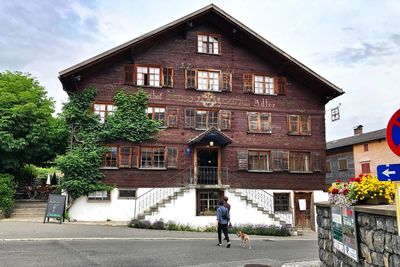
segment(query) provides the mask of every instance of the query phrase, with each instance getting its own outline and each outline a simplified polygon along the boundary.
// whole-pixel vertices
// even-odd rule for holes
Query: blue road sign
[[[378,165],[377,168],[378,179],[381,181],[389,181],[387,180],[394,181],[400,181],[400,164],[390,164],[386,165]]]

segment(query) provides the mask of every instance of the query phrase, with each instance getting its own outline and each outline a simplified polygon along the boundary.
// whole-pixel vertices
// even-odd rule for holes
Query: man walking
[[[224,208],[225,206],[228,210],[229,219],[228,226],[228,227],[232,227],[230,220],[230,214],[231,206],[228,202],[228,197],[224,196]]]
[[[228,234],[229,210],[224,206],[224,201],[221,200],[219,203],[219,206],[216,211],[217,222],[218,228],[217,227],[218,233],[218,242],[217,246],[221,246],[222,244],[221,240],[223,231],[225,239],[227,242],[227,248],[230,248],[231,245]]]

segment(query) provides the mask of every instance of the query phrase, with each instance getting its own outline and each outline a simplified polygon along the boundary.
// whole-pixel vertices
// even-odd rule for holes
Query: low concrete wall
[[[390,267],[400,267],[400,238],[397,233],[396,210],[394,205],[379,205],[375,206],[365,205],[355,206],[358,242],[359,250],[359,261],[358,263],[345,255],[338,251],[334,250],[333,245],[332,234],[331,205],[327,202],[315,203],[317,211],[318,239],[319,251],[321,267],[375,267],[379,266]]]

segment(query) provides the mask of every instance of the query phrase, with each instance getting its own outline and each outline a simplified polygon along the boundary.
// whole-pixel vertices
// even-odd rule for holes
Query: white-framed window
[[[220,35],[216,34],[197,34],[197,41],[198,45],[197,52],[200,53],[213,54],[217,55],[220,54]]]
[[[161,77],[160,72],[161,74],[161,69],[156,67],[150,67],[138,66],[136,70],[136,85],[159,87],[161,86]]]
[[[163,107],[148,107],[147,112],[148,118],[152,120],[156,120],[161,122],[161,127],[162,127],[166,126],[165,113],[166,109]]]
[[[274,79],[273,77],[265,76],[261,76],[255,75],[254,78],[254,93],[257,94],[265,94],[274,95],[274,90],[275,92],[274,85]]]
[[[97,191],[93,192],[89,192],[87,196],[88,200],[102,200],[100,201],[106,200],[110,200],[110,192],[108,191]]]
[[[197,74],[198,79],[197,83],[198,85],[198,90],[212,91],[219,91],[219,78],[220,74],[219,71],[201,71],[199,70]]]
[[[105,103],[94,103],[93,109],[94,107],[94,113],[98,115],[99,117],[100,122],[103,123],[107,120],[108,115],[113,114],[115,107],[113,104]]]

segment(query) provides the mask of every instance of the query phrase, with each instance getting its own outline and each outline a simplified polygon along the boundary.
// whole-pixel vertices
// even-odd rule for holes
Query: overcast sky
[[[13,0],[0,2],[0,71],[8,70],[28,72],[35,76],[46,89],[49,95],[56,100],[58,112],[67,98],[58,79],[58,72],[80,62],[184,16],[209,4],[213,3],[262,36],[334,84],[343,89],[346,93],[327,104],[326,133],[328,141],[353,135],[353,127],[360,124],[364,125],[364,132],[385,128],[391,115],[400,108],[400,90],[397,80],[400,76],[400,1],[336,0],[304,1],[258,1],[242,0],[212,1],[163,0],[97,1],[93,0],[69,1],[48,0],[32,1]],[[340,105],[341,120],[334,122],[330,122],[329,109]]]

